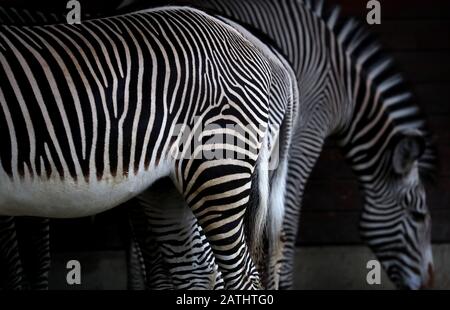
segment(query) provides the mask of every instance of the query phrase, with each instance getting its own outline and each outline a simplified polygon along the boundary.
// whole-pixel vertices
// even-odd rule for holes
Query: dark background
[[[382,24],[369,27],[377,34],[387,50],[394,56],[405,75],[412,83],[420,104],[426,113],[437,140],[440,157],[440,165],[435,186],[428,189],[428,203],[432,211],[433,227],[433,242],[438,243],[450,242],[450,162],[450,84],[450,0],[432,0],[428,1],[412,0],[381,0]],[[306,189],[299,239],[299,245],[345,244],[361,244],[357,228],[362,201],[356,181],[338,150],[328,142],[315,169]],[[54,220],[52,228],[52,248],[58,251],[97,250],[101,249],[114,250],[123,249],[127,240],[128,230],[124,207],[90,218],[71,220]],[[41,0],[37,1],[13,0],[0,0],[0,5],[12,5],[41,10],[64,11],[67,0]],[[365,23],[367,0],[332,0],[327,3],[340,3],[345,13],[359,18]],[[120,3],[120,0],[80,0],[83,10],[92,12],[110,10]]]

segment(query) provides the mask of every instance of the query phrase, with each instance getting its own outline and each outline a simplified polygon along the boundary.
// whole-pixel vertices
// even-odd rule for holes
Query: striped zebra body
[[[0,96],[3,114],[0,120],[3,141],[10,145],[1,151],[0,188],[0,209],[2,214],[59,217],[84,216],[104,211],[138,194],[162,176],[170,175],[194,212],[212,247],[228,288],[259,288],[259,279],[244,241],[243,216],[248,204],[251,180],[260,152],[270,153],[267,132],[270,88],[277,75],[285,69],[268,49],[263,51],[257,49],[233,29],[198,11],[182,8],[153,10],[129,15],[90,21],[77,26],[55,25],[40,27],[1,27],[0,46],[3,81]],[[234,155],[242,152],[244,159],[206,160],[180,157],[176,161],[171,156],[177,139],[172,139],[175,123],[183,129],[200,127],[208,120],[243,128],[252,140],[243,149],[233,150]],[[240,135],[236,129],[226,130],[223,135],[234,139]],[[294,82],[284,84],[291,99]],[[226,144],[214,144],[216,148],[228,149]],[[193,137],[188,137],[187,145],[194,145]],[[187,147],[181,155],[190,154]],[[206,134],[200,147],[205,146]],[[259,174],[265,172],[257,166]],[[292,103],[284,109],[292,109]],[[34,95],[27,98],[24,93]]]

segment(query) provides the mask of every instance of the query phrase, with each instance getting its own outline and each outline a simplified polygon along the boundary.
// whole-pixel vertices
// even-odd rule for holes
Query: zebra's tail
[[[269,188],[268,164],[269,158],[269,152],[267,142],[267,137],[265,137],[257,160],[255,169],[252,180],[249,206],[246,211],[245,222],[244,226],[245,228],[247,240],[252,257],[257,266],[261,267],[260,263],[263,258],[263,247],[265,234],[265,230],[267,225]]]
[[[286,77],[286,81],[289,81],[286,90],[286,104],[284,117],[280,126],[278,138],[275,146],[271,152],[270,169],[274,169],[269,182],[270,186],[270,190],[268,218],[268,224],[266,233],[268,245],[268,275],[266,286],[267,289],[278,289],[281,267],[281,262],[283,258],[284,243],[283,239],[283,226],[285,214],[285,196],[287,180],[289,155],[289,151],[293,137],[298,115],[298,91],[295,74],[287,62],[283,60],[285,69]],[[278,154],[278,158],[273,156]]]
[[[252,257],[258,268],[258,271],[263,274],[263,280],[267,285],[276,286],[279,269],[279,264],[281,260],[283,245],[282,241],[284,214],[284,202],[287,174],[287,156],[288,148],[286,144],[286,132],[283,130],[278,142],[274,149],[279,150],[279,162],[274,162],[275,159],[269,156],[276,154],[271,152],[266,140],[264,142],[257,163],[252,182],[252,191],[250,197],[250,206],[246,218],[247,235]],[[276,168],[271,172],[271,165],[277,164]],[[281,128],[284,129],[284,123]]]
[[[276,169],[270,181],[270,189],[268,223],[266,234],[267,234],[268,250],[268,271],[266,287],[268,289],[278,289],[279,278],[283,251],[283,226],[285,211],[285,194],[287,174],[287,156],[283,156],[286,154],[280,154],[280,160]]]

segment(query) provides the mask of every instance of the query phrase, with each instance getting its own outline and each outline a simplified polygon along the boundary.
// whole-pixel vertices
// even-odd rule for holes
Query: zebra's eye
[[[426,218],[426,213],[418,211],[410,211],[410,214],[412,218],[415,222],[424,222]]]

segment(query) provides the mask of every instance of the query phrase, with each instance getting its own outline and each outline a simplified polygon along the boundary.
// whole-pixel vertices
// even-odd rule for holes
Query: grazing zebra
[[[280,288],[291,288],[293,283],[293,259],[303,193],[308,178],[318,158],[327,137],[334,137],[359,180],[364,196],[364,206],[360,221],[361,236],[380,260],[389,277],[397,286],[415,289],[427,284],[431,278],[433,262],[430,241],[431,220],[425,199],[423,176],[434,169],[435,152],[426,123],[405,80],[395,68],[392,59],[384,54],[380,46],[365,28],[353,19],[343,18],[338,7],[328,8],[323,1],[278,0],[179,0],[175,3],[189,4],[230,18],[260,34],[281,51],[292,65],[298,81],[301,117],[293,139],[289,163],[284,230],[285,244],[280,284]],[[267,287],[276,287],[275,279],[271,279]],[[144,1],[136,1],[142,6],[150,5]]]
[[[267,192],[267,161],[274,147],[275,136],[280,135],[282,142],[289,141],[289,131],[281,132],[287,123],[294,120],[295,84],[285,62],[249,35],[243,36],[226,24],[196,10],[185,8],[162,8],[137,13],[85,22],[81,26],[53,25],[41,27],[0,27],[0,55],[2,82],[0,90],[2,139],[8,143],[0,152],[0,213],[13,216],[24,215],[59,217],[75,217],[93,214],[106,210],[138,194],[160,177],[171,176],[204,230],[228,288],[259,288],[259,279],[245,241],[243,220],[250,203],[250,194],[260,198],[253,216],[256,221],[249,231],[255,228],[252,249],[257,249],[259,232],[264,225],[267,212],[283,213],[271,208],[265,199]],[[198,129],[218,122],[220,126],[209,131],[202,131],[199,140],[191,134],[186,141],[180,141],[178,136],[171,140],[176,126]],[[195,158],[195,152],[213,149],[227,152],[227,157],[219,159]],[[269,116],[275,108],[277,116],[281,115],[278,132],[269,132]],[[241,141],[238,147],[226,142],[206,144],[213,134],[220,134],[227,141]],[[267,236],[275,245],[278,239],[275,231]],[[274,102],[272,92],[282,95],[283,101]],[[253,174],[258,175],[258,181],[251,188]],[[277,181],[281,184],[284,178],[281,173]],[[186,143],[180,151],[179,142]]]

